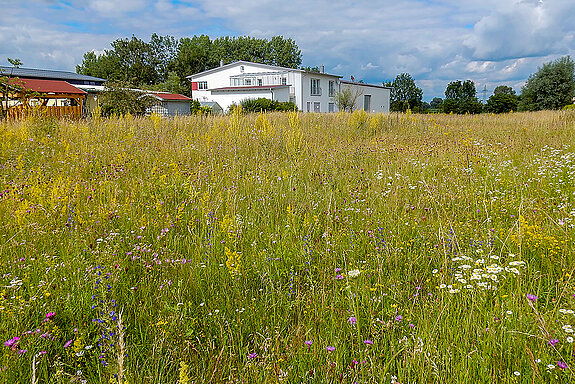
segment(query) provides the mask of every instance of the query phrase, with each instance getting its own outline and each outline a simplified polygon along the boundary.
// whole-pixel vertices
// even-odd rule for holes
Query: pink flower
[[[16,345],[20,339],[20,337],[16,336],[11,339],[7,340],[4,344],[8,347],[12,347]]]
[[[372,341],[368,339],[367,339],[363,341],[365,344],[369,345],[373,345],[373,341]]]
[[[311,345],[313,344],[313,341],[309,340],[306,340],[304,343],[308,348],[312,346]]]
[[[254,359],[258,356],[257,353],[254,352],[254,353],[249,354],[248,357],[250,359]]]
[[[335,347],[331,346],[328,346],[326,347],[327,351],[331,352],[335,351]]]
[[[401,315],[397,315],[395,318],[396,321],[402,321],[402,316]]]
[[[71,339],[64,344],[64,348],[67,348],[72,344],[73,340],[74,339]]]
[[[534,302],[539,298],[536,296],[531,294],[527,294],[526,297],[529,300],[533,302]]]
[[[342,278],[344,277],[340,274],[336,275],[335,279],[338,280],[344,279]]]
[[[357,320],[356,317],[353,316],[349,318],[348,321],[351,325],[355,325],[357,324]]]
[[[557,339],[550,339],[548,342],[549,345],[553,347],[560,341]]]
[[[569,368],[567,364],[562,361],[557,361],[557,366],[561,369],[567,369]]]

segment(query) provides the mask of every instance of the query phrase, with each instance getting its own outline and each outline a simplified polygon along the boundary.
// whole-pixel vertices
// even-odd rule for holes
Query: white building
[[[322,72],[310,72],[302,70],[242,61],[238,61],[186,77],[192,82],[192,98],[201,102],[216,102],[226,111],[231,104],[238,104],[245,99],[266,98],[283,102],[288,101],[294,102],[299,110],[307,112],[337,112],[334,97],[343,87],[351,87],[353,94],[358,96],[356,102],[356,109],[362,109],[371,112],[389,112],[390,102],[390,88],[381,86],[341,80],[342,76],[333,75]]]

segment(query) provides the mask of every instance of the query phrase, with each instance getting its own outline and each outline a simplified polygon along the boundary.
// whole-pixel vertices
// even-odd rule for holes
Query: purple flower
[[[327,351],[331,352],[335,351],[335,347],[331,346],[328,346],[326,347]]]
[[[48,319],[52,319],[55,315],[55,313],[54,312],[50,312],[46,314],[45,318]]]
[[[397,315],[395,318],[396,321],[402,321],[402,319],[403,319],[401,315]]]
[[[16,336],[11,339],[7,340],[4,344],[8,347],[13,347],[20,339],[20,337]]]
[[[364,340],[363,342],[368,345],[372,345],[373,343],[374,342],[368,339]]]
[[[253,352],[255,353],[250,353],[248,356],[249,359],[254,359],[258,356],[257,353]]]
[[[561,369],[567,369],[569,368],[567,364],[562,361],[557,361],[557,366]]]
[[[352,325],[356,325],[357,321],[356,317],[352,316],[350,318],[349,316],[348,322]]]
[[[73,340],[74,339],[71,339],[64,344],[64,348],[67,348],[72,344]]]
[[[23,354],[27,352],[27,349],[21,349],[17,352],[19,356],[20,355]]]
[[[342,278],[344,277],[340,274],[336,275],[335,279],[338,280],[344,279]]]
[[[533,301],[531,302],[535,302],[538,298],[537,296],[531,294],[527,294],[526,296],[528,300]]]
[[[553,347],[560,341],[557,339],[550,339],[548,342],[549,345]]]
[[[336,268],[335,271],[335,273],[337,273],[341,271],[343,269],[339,268]]]
[[[309,340],[306,340],[304,343],[308,348],[312,346],[311,345],[313,344],[313,341]]]
[[[410,322],[409,327],[414,328],[415,326],[415,325],[411,323]]]

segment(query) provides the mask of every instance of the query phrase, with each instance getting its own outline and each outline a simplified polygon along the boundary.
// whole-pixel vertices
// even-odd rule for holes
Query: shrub
[[[298,108],[296,106],[293,102],[280,102],[275,100],[271,100],[266,98],[260,98],[256,99],[245,99],[240,102],[242,109],[247,112],[277,111],[292,111]]]

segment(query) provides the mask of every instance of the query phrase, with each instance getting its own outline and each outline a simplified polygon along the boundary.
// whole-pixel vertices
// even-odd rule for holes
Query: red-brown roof
[[[34,92],[44,93],[65,94],[75,94],[82,95],[87,94],[86,92],[73,86],[65,81],[57,80],[28,79],[18,78],[11,81],[12,84],[24,87],[27,90]]]
[[[190,99],[190,98],[180,94],[157,93],[153,93],[153,95],[158,97],[164,100],[184,101],[189,101],[193,99]]]

